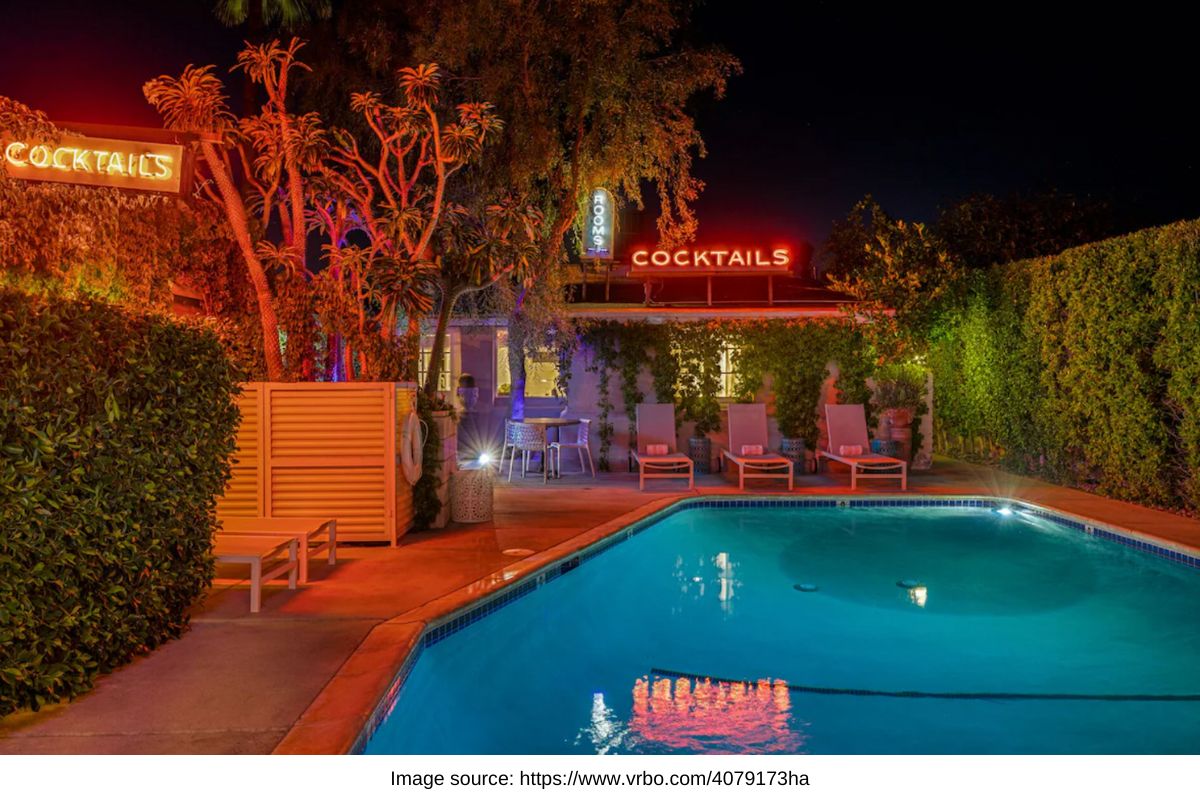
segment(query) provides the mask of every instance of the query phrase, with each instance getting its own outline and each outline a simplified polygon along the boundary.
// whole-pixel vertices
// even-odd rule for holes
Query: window
[[[443,348],[441,369],[438,379],[437,392],[451,392],[451,357],[450,336],[448,331]],[[423,336],[421,340],[421,349],[419,363],[419,382],[422,386],[426,378],[432,354],[433,336]]]
[[[737,390],[738,374],[737,365],[739,353],[727,340],[721,344],[720,367],[720,382],[719,397],[726,398],[732,398],[737,397]]]
[[[738,383],[740,376],[738,365],[740,354],[737,348],[731,343],[723,340],[719,346],[719,354],[716,397],[722,400],[728,400],[738,398]],[[680,377],[686,382],[688,371],[687,367],[680,364]],[[705,358],[702,366],[706,370],[710,362]],[[676,348],[672,354],[679,359],[681,355]]]
[[[559,373],[557,358],[553,352],[547,350],[526,353],[526,374],[525,397],[557,397],[557,381]],[[509,361],[508,333],[506,329],[496,329],[496,395],[507,396],[511,393],[511,376]]]

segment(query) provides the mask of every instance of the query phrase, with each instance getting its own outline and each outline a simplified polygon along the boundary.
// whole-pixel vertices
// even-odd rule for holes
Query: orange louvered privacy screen
[[[221,517],[336,517],[339,541],[394,542],[409,529],[412,519],[412,492],[400,469],[397,456],[405,417],[415,406],[415,387],[411,384],[377,383],[246,383],[238,402],[242,415],[230,482],[217,507]]]

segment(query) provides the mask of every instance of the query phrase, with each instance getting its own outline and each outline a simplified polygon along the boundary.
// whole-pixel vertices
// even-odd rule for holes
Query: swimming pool
[[[1002,516],[987,502],[968,507],[742,507],[688,507],[657,520],[645,530],[551,580],[531,582],[514,602],[430,633],[390,712],[366,743],[366,753],[1200,753],[1200,570],[1023,510]]]

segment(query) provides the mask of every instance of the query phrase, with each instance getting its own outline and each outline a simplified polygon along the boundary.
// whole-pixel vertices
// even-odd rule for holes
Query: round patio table
[[[580,424],[580,419],[576,418],[544,417],[527,417],[520,420],[512,420],[510,421],[539,426],[549,429],[555,429],[568,426]],[[561,477],[552,471],[547,477]],[[544,453],[543,462],[543,469],[547,468],[545,462],[547,458]]]

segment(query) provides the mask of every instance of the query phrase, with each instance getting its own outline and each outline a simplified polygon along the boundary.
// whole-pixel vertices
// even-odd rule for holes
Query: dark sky
[[[1053,189],[1108,199],[1129,223],[1147,224],[1200,215],[1192,119],[1196,103],[1195,35],[1189,21],[1140,3],[1107,16],[1096,4],[1071,16],[1056,16],[1050,5],[958,5],[953,12],[898,2],[879,8],[852,2],[779,3],[709,0],[694,19],[694,38],[722,43],[744,62],[744,74],[734,79],[724,102],[698,104],[700,125],[710,151],[696,171],[709,184],[699,206],[702,239],[739,243],[823,238],[831,222],[869,191],[897,216],[926,220],[941,206],[972,192],[1002,193]],[[53,119],[150,125],[158,121],[140,95],[141,82],[164,72],[177,73],[187,62],[230,64],[239,39],[213,19],[208,0],[134,1],[100,5],[62,0],[2,1],[4,27],[0,34],[0,92],[47,111]]]

